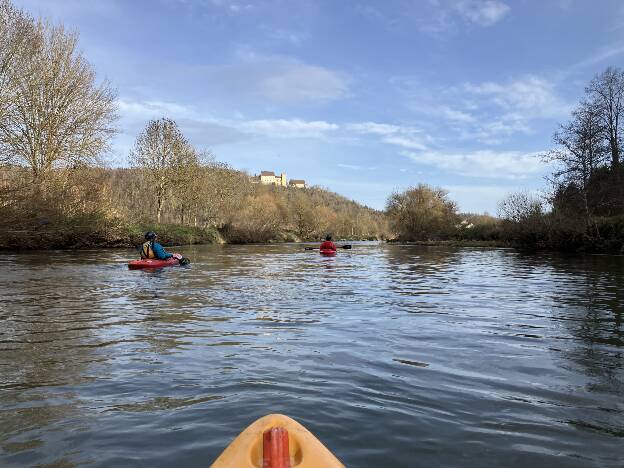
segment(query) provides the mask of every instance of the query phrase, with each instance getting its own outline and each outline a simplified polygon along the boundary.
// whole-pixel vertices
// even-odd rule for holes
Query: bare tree
[[[34,28],[34,20],[22,11],[17,9],[7,0],[0,0],[0,123],[6,118],[9,103],[13,98],[16,88],[15,80],[10,80],[15,74],[15,69],[16,64],[35,52],[40,44]]]
[[[621,69],[614,67],[609,67],[601,74],[592,80],[586,90],[591,101],[598,111],[598,115],[602,121],[603,130],[609,145],[611,154],[611,164],[613,169],[617,169],[620,164],[622,125],[624,125],[624,73]]]
[[[589,186],[596,169],[605,164],[608,158],[608,149],[604,135],[604,126],[600,117],[600,109],[592,103],[583,102],[573,113],[573,119],[568,123],[562,126],[554,135],[553,140],[559,147],[543,156],[544,161],[558,163],[551,180],[555,189],[554,199],[558,198],[565,193],[569,195],[571,191],[577,193],[580,197],[587,225],[592,225],[592,213],[590,207],[590,190]]]
[[[23,40],[31,41],[28,54],[14,54],[9,57],[3,80],[8,82],[9,98],[5,103],[3,116],[0,120],[0,154],[10,161],[28,166],[36,182],[43,180],[47,172],[56,167],[75,167],[94,163],[107,148],[110,138],[115,132],[114,125],[116,118],[115,92],[106,81],[97,85],[94,69],[77,48],[78,34],[66,32],[63,26],[55,26],[45,22],[32,23],[32,37]],[[25,27],[19,20],[12,23],[15,28]],[[19,33],[7,32],[6,38]]]
[[[130,161],[133,166],[144,170],[144,176],[151,182],[156,200],[157,212],[157,222],[160,224],[163,206],[171,193],[171,189],[185,183],[184,177],[188,175],[188,167],[198,165],[198,157],[195,150],[184,136],[175,121],[165,118],[150,121],[137,138],[135,146],[130,155]]]
[[[582,103],[573,113],[573,118],[569,123],[562,125],[554,135],[553,140],[560,147],[544,155],[544,159],[548,162],[558,162],[560,167],[555,170],[553,175],[557,183],[574,184],[582,190],[586,189],[589,181],[596,168],[606,162],[608,149],[605,145],[603,137],[604,128],[599,110],[590,103]]]
[[[506,221],[514,223],[527,223],[532,219],[540,218],[544,212],[544,204],[542,200],[535,195],[528,192],[519,192],[510,194],[498,204],[498,213],[499,217]]]

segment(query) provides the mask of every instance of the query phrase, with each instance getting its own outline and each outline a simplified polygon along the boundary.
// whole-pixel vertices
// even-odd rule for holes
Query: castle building
[[[285,187],[287,186],[287,178],[286,173],[282,173],[278,176],[272,171],[261,171],[259,178],[261,183],[267,185],[275,185]]]
[[[260,183],[266,185],[273,185],[277,186],[282,187],[305,188],[305,181],[300,179],[291,179],[289,183],[286,173],[280,173],[280,175],[276,175],[274,171],[261,171],[260,175],[251,177],[251,181],[255,183]]]

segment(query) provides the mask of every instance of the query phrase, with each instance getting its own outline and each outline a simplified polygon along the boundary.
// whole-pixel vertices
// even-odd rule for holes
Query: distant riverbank
[[[388,243],[397,244],[427,246],[465,247],[481,247],[485,248],[508,247],[512,247],[509,242],[498,240],[434,240],[412,241],[406,241],[392,240]]]
[[[177,245],[221,244],[239,244],[250,243],[263,244],[293,242],[318,241],[317,238],[301,238],[291,231],[283,230],[279,232],[271,239],[251,239],[247,242],[241,242],[235,237],[229,238],[230,231],[226,228],[220,230],[214,227],[205,228],[165,224],[157,225],[128,225],[94,228],[86,226],[53,227],[43,224],[38,228],[27,230],[6,230],[0,231],[0,250],[9,251],[40,250],[75,250],[99,248],[135,248],[143,242],[145,232],[152,230],[158,233],[159,242],[166,247]],[[345,241],[360,240],[380,240],[375,238],[363,239],[340,239]]]
[[[157,232],[161,243],[166,246],[177,245],[226,243],[217,229],[170,225],[161,225],[147,226],[129,225],[104,228],[91,229],[87,227],[79,226],[64,228],[48,228],[43,225],[40,229],[22,230],[9,230],[0,232],[0,250],[48,250],[63,249],[72,250],[98,248],[133,248],[142,243],[144,234],[147,230],[153,230]]]
[[[160,243],[166,247],[185,245],[220,244],[264,244],[320,241],[316,238],[301,238],[289,230],[280,231],[271,239],[248,239],[245,243],[234,237],[230,238],[227,228],[220,230],[214,227],[205,228],[164,224],[163,225],[128,225],[94,228],[83,226],[58,227],[52,228],[46,225],[28,230],[0,230],[0,251],[57,250],[78,250],[100,248],[135,248],[143,242],[145,232],[152,230],[158,233]],[[448,247],[503,248],[535,251],[560,251],[615,254],[623,254],[621,243],[607,243],[570,244],[567,248],[543,242],[533,243],[499,239],[448,239],[446,240],[419,240],[415,241],[395,240],[387,240],[391,244]],[[344,237],[336,240],[347,242],[359,240],[384,240],[373,238],[366,239]]]

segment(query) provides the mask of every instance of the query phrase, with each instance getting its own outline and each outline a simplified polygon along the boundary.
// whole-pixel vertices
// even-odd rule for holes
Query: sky
[[[108,80],[118,93],[119,129],[110,158],[111,164],[123,166],[138,134],[150,119],[165,117],[175,119],[191,142],[200,149],[210,151],[217,159],[254,175],[265,169],[329,189],[380,210],[391,192],[421,183],[445,188],[463,211],[496,214],[499,201],[512,191],[546,191],[548,168],[538,156],[553,147],[552,135],[583,96],[588,81],[609,66],[621,66],[624,58],[624,2],[617,0],[387,0],[383,1],[293,0],[14,0],[15,4],[33,14],[59,22],[80,34],[80,47],[101,78]]]

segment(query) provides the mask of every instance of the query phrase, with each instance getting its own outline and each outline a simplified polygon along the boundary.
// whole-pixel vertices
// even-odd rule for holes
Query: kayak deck
[[[236,437],[211,466],[213,468],[343,468],[344,466],[316,437],[303,426],[288,416],[277,414],[270,414],[255,421]]]
[[[180,265],[180,261],[173,257],[169,257],[171,258],[165,260],[155,259],[143,259],[131,261],[128,264],[129,269],[134,269],[157,268],[163,268],[163,267]]]

